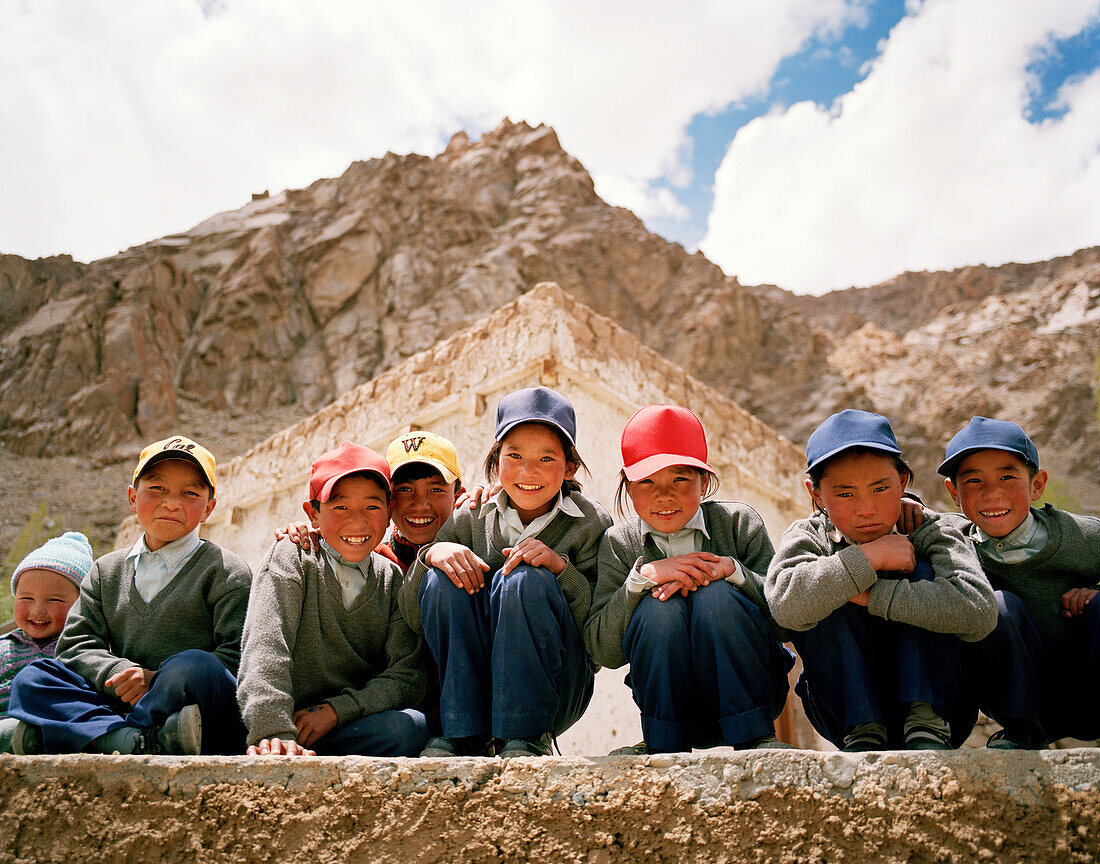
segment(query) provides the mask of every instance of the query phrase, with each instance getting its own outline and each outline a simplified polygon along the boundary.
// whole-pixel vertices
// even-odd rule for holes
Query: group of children
[[[95,560],[84,536],[69,532],[27,555],[12,575],[16,627],[0,643],[0,751],[275,755],[538,756],[583,715],[591,699],[596,668],[630,666],[627,680],[640,711],[643,741],[615,754],[686,751],[699,747],[780,748],[773,723],[786,702],[794,644],[804,667],[795,689],[815,730],[842,750],[952,749],[968,737],[980,708],[1002,725],[989,747],[1037,748],[1058,737],[1100,737],[1100,603],[1093,603],[1100,574],[1100,520],[1033,505],[1047,481],[1031,439],[1016,424],[977,416],[951,440],[939,471],[962,514],[934,514],[905,492],[912,475],[886,417],[852,409],[830,416],[807,440],[807,487],[815,513],[790,525],[775,549],[759,514],[746,504],[712,499],[718,485],[699,418],[680,406],[649,406],[634,413],[622,433],[617,525],[602,505],[581,493],[576,413],[561,393],[540,386],[512,392],[497,405],[495,438],[484,465],[488,488],[461,502],[462,470],[453,444],[427,431],[402,435],[382,455],[349,441],[315,459],[303,508],[310,523],[282,530],[254,576],[242,559],[198,535],[216,505],[215,459],[202,445],[178,436],[143,449],[127,496],[144,534],[132,547]]]

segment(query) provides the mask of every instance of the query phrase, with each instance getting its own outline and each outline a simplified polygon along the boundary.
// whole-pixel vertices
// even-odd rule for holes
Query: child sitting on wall
[[[304,510],[320,536],[319,548],[306,549],[286,539],[275,542],[255,577],[244,630],[238,699],[248,732],[249,755],[330,755],[417,756],[427,738],[425,716],[412,708],[424,696],[425,676],[420,659],[421,645],[398,611],[397,594],[403,576],[400,567],[373,551],[382,539],[391,515],[389,464],[373,450],[346,441],[313,462]]]
[[[109,553],[95,562],[70,613],[57,647],[56,659],[35,661],[15,676],[9,714],[22,721],[12,737],[15,753],[82,751],[132,753],[239,753],[243,746],[243,731],[234,696],[241,635],[251,575],[246,562],[197,534],[215,507],[215,460],[211,453],[190,439],[178,436],[153,443],[142,450],[128,492],[130,507],[145,532],[131,549]]]

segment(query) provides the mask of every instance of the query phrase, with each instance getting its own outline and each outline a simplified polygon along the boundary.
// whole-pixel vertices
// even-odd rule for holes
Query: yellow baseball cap
[[[170,459],[182,459],[193,462],[200,470],[213,491],[216,487],[215,480],[216,466],[214,456],[205,448],[190,439],[180,436],[175,436],[147,445],[141,452],[133,477],[133,484],[136,485],[139,478],[144,471],[154,463]]]
[[[461,479],[461,468],[456,448],[451,442],[443,437],[427,431],[414,431],[401,436],[390,443],[387,449],[386,458],[391,470],[391,475],[401,466],[411,463],[425,463],[437,469],[449,485]]]

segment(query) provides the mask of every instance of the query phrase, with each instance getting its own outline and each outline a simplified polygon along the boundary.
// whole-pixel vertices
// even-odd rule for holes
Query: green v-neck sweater
[[[254,579],[243,636],[241,665],[237,695],[251,746],[266,738],[295,740],[297,732],[292,718],[294,711],[327,702],[335,711],[339,725],[379,712],[412,707],[424,697],[426,676],[421,659],[421,641],[406,624],[398,609],[397,596],[403,577],[400,567],[376,553],[369,555],[365,586],[349,610],[344,606],[340,584],[320,549],[303,550],[287,538],[273,544]]]
[[[241,636],[248,600],[251,572],[243,559],[205,539],[177,575],[147,603],[134,585],[134,559],[127,559],[128,550],[118,550],[98,559],[81,585],[79,598],[70,611],[57,648],[56,658],[89,680],[100,692],[113,696],[103,684],[112,675],[135,666],[155,671],[167,658],[183,650],[196,649],[212,652],[235,676],[239,665]]]

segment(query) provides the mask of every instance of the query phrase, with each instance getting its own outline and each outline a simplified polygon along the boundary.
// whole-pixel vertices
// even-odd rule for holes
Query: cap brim
[[[870,442],[859,441],[855,442],[848,442],[839,447],[820,456],[807,466],[806,472],[811,470],[824,461],[846,450],[862,447],[877,450],[900,457],[902,456],[901,450],[897,448],[885,446],[877,442]]]
[[[960,451],[949,458],[944,460],[937,469],[937,474],[950,478],[954,476],[959,462],[973,453],[985,450],[1000,450],[1018,456],[1027,464],[1038,470],[1038,465],[1031,460],[1028,455],[1015,448],[986,444],[973,446]]]
[[[161,462],[171,460],[178,460],[187,461],[197,467],[204,480],[213,491],[216,487],[213,478],[211,478],[198,458],[184,450],[163,450],[154,454],[135,471],[134,483],[152,466]]]
[[[559,430],[571,444],[575,447],[576,443],[571,434],[561,425],[549,419],[539,418],[526,418],[513,421],[496,433],[496,441],[502,441],[505,436],[514,428],[519,425],[526,423],[536,423],[552,427]]]
[[[390,483],[382,473],[373,468],[355,467],[328,479],[322,487],[319,494],[316,499],[320,503],[324,503],[328,501],[336,483],[343,478],[353,474],[369,474],[376,478],[382,486],[388,493],[391,489]]]
[[[458,475],[454,474],[447,466],[440,461],[428,458],[420,457],[403,460],[395,465],[391,465],[391,476],[403,467],[413,464],[422,464],[430,466],[438,470],[446,483],[452,484],[461,479]]]
[[[690,456],[675,454],[655,454],[623,468],[624,473],[628,481],[634,482],[650,476],[666,468],[674,466],[686,466],[700,469],[716,476],[714,469],[705,462]]]

